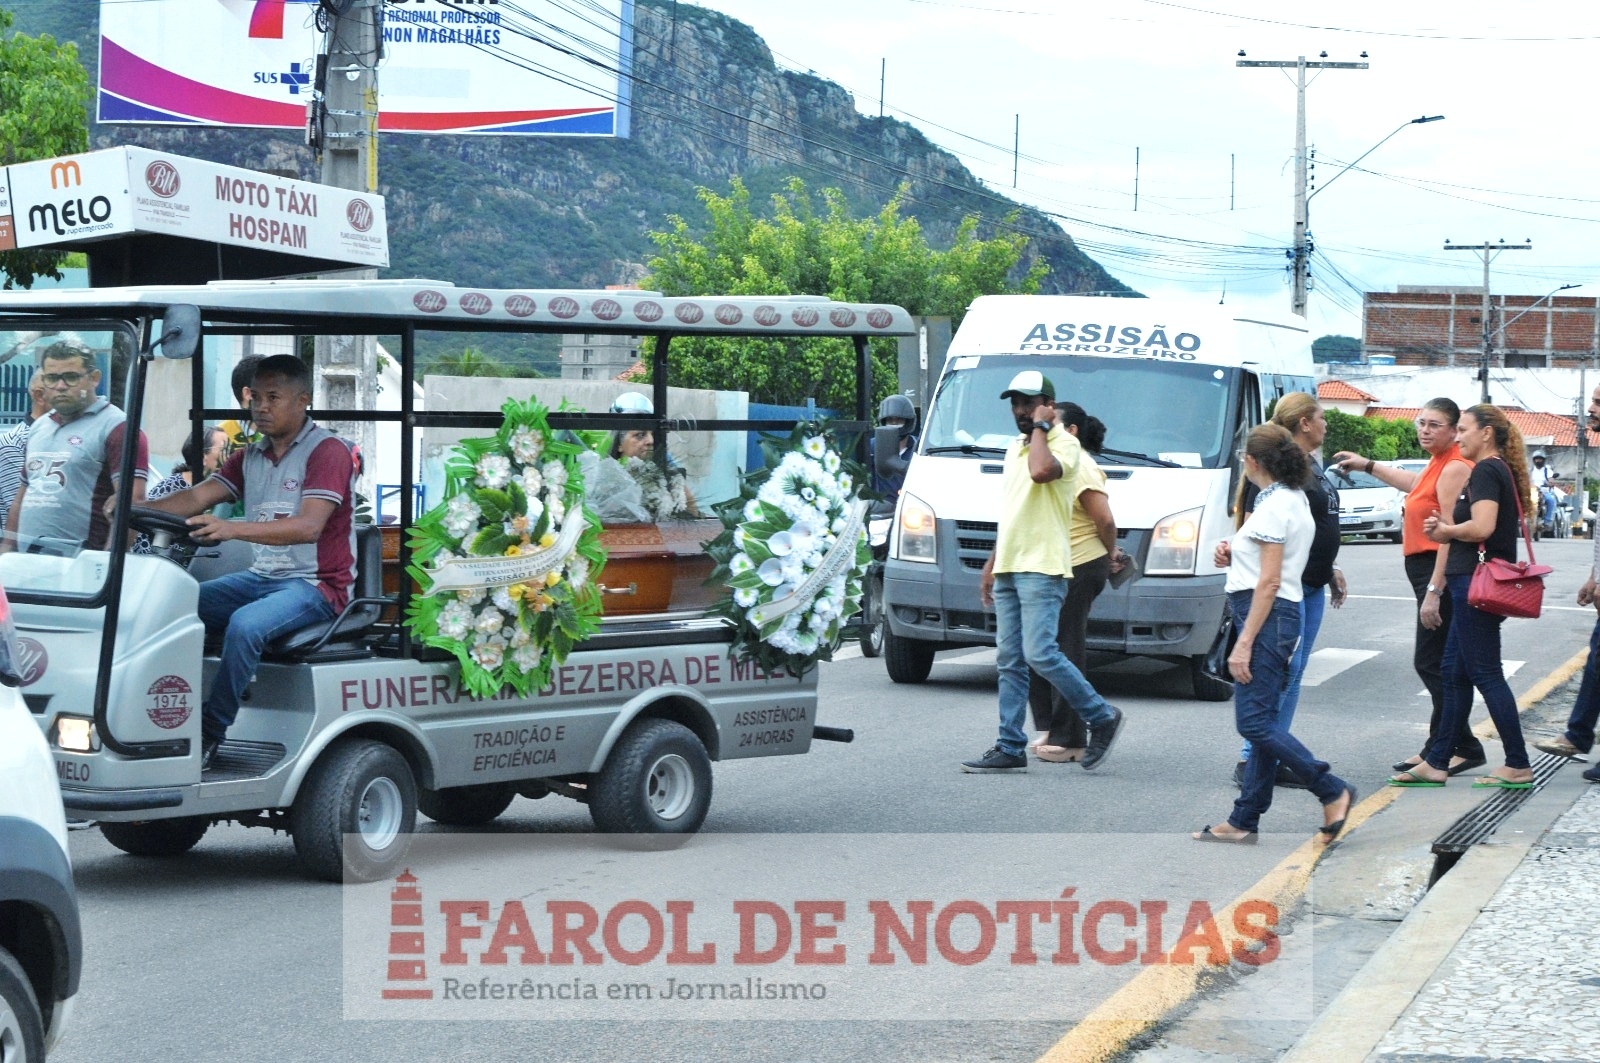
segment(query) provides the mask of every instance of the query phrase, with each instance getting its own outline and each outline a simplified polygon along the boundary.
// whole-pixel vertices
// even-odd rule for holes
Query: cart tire
[[[711,761],[703,744],[693,732],[681,724],[661,719],[642,719],[632,724],[618,741],[590,787],[589,811],[597,828],[604,833],[647,835],[691,835],[700,829],[709,808],[712,791]]]
[[[45,1032],[43,1014],[31,984],[19,962],[4,948],[0,946],[0,1058],[8,1062],[14,1059],[30,1063],[45,1060],[44,1042]]]
[[[106,840],[116,848],[127,854],[145,857],[172,857],[184,854],[193,848],[207,832],[211,821],[205,817],[182,817],[170,819],[132,822],[101,822],[98,827]]]
[[[1234,693],[1234,684],[1216,678],[1205,671],[1206,655],[1191,657],[1190,663],[1192,682],[1195,699],[1205,702],[1222,702],[1232,700]]]
[[[882,654],[887,631],[887,622],[883,600],[882,578],[869,581],[864,602],[863,614],[860,620],[862,626],[859,638],[859,643],[863,657],[876,658]]]
[[[425,815],[439,823],[456,826],[475,826],[490,823],[504,812],[516,795],[516,788],[510,784],[487,784],[434,790],[420,790],[418,797],[418,808]]]
[[[886,629],[883,650],[888,676],[893,682],[903,684],[919,684],[926,681],[931,671],[935,653],[934,645],[925,641],[901,637]]]
[[[336,743],[325,752],[310,771],[291,810],[290,828],[301,864],[311,875],[329,881],[370,881],[385,877],[400,865],[409,847],[417,811],[417,788],[408,762],[394,747],[371,739],[352,739]]]

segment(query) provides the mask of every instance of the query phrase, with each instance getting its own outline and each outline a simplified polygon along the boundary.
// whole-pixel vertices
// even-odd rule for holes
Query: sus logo
[[[148,188],[152,193],[162,198],[172,198],[179,190],[182,183],[177,168],[166,160],[156,160],[146,167],[144,178]]]
[[[743,319],[743,314],[740,308],[731,304],[722,304],[715,309],[715,317],[718,322],[725,325],[736,325]]]
[[[591,305],[591,312],[596,318],[606,321],[614,320],[621,316],[622,308],[620,304],[614,300],[607,298],[595,300]]]
[[[857,315],[851,309],[841,307],[830,311],[829,320],[834,326],[840,328],[847,328],[854,325]]]
[[[415,294],[413,300],[414,306],[420,311],[426,313],[438,313],[444,310],[448,304],[444,294],[434,290],[422,290]]]
[[[493,307],[492,298],[480,292],[469,292],[462,295],[459,300],[459,306],[466,312],[476,316],[488,313]]]
[[[358,232],[364,233],[370,230],[375,220],[375,212],[369,203],[362,199],[358,198],[351,200],[346,209],[347,221]]]
[[[891,312],[882,308],[875,308],[866,314],[867,323],[873,328],[880,329],[888,327],[892,320]]]
[[[506,298],[505,305],[506,312],[515,317],[524,318],[532,315],[536,310],[536,301],[529,296],[521,294],[514,294]]]

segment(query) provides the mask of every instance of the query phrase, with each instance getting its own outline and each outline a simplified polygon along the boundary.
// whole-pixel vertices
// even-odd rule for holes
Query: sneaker
[[[210,770],[213,759],[221,743],[220,739],[203,738],[201,745],[201,766],[202,772]]]
[[[978,773],[1026,772],[1028,762],[1025,755],[1007,753],[997,745],[988,750],[981,758],[963,762],[961,768],[963,772]]]
[[[1240,760],[1236,763],[1231,776],[1233,784],[1238,788],[1242,788],[1247,761]]]
[[[1108,757],[1119,735],[1125,721],[1125,715],[1121,710],[1113,706],[1111,710],[1113,714],[1111,719],[1103,723],[1090,726],[1089,744],[1081,762],[1085,770],[1095,769]]]
[[[1583,772],[1581,777],[1585,780],[1591,782],[1600,783],[1600,765],[1596,765]]]
[[[1564,736],[1554,739],[1541,740],[1534,743],[1535,748],[1545,753],[1570,758],[1580,758],[1586,756],[1588,751],[1579,749]]]

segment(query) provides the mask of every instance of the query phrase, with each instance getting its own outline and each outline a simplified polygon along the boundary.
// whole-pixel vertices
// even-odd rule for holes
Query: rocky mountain
[[[725,192],[730,178],[740,175],[758,199],[798,174],[813,188],[839,187],[860,212],[877,210],[901,182],[910,185],[905,212],[918,218],[932,243],[943,247],[964,215],[979,215],[981,234],[991,235],[1010,211],[1020,212],[1013,224],[1031,236],[1030,255],[1050,263],[1046,291],[1126,290],[1049,218],[989,191],[955,158],[902,120],[862,115],[845,89],[816,76],[778,69],[766,44],[750,27],[710,10],[668,0],[639,0],[635,7],[632,137],[621,139],[395,135],[383,140],[380,157],[380,190],[387,199],[393,276],[430,276],[476,286],[587,287],[638,280],[652,248],[647,234],[675,212],[693,223],[701,216],[694,192],[698,185]],[[92,147],[136,144],[242,166],[316,176],[316,160],[293,133],[255,130],[95,125],[91,131]],[[75,41],[95,81],[98,5],[88,0],[18,6],[16,29]]]

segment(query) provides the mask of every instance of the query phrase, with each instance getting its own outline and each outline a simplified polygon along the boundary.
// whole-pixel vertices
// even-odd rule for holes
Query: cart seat
[[[313,655],[319,658],[367,653],[367,648],[362,640],[380,619],[385,603],[382,585],[382,547],[379,526],[372,524],[358,524],[356,528],[356,571],[348,606],[334,618],[316,622],[280,637],[265,647],[262,659],[303,660]]]

